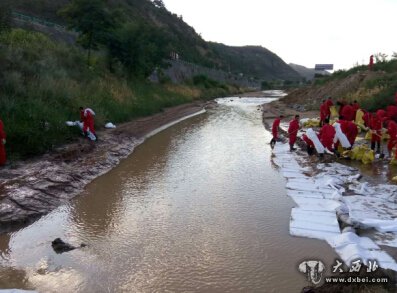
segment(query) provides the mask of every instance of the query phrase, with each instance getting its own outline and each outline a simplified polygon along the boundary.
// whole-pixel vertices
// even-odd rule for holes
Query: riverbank
[[[99,141],[95,143],[90,142],[86,139],[80,138],[78,142],[62,146],[50,153],[27,161],[21,161],[12,166],[7,167],[0,170],[0,233],[16,229],[28,224],[79,194],[89,182],[112,169],[124,158],[133,152],[135,147],[140,144],[149,136],[169,125],[178,121],[203,112],[206,107],[211,107],[215,104],[208,102],[200,101],[165,109],[160,113],[118,125],[116,129],[106,130],[98,132]]]
[[[344,160],[339,160],[333,156],[326,156],[322,160],[315,156],[309,157],[305,152],[304,144],[298,136],[298,149],[295,153],[288,152],[287,135],[288,122],[295,114],[299,114],[302,118],[312,118],[318,116],[316,112],[294,109],[289,99],[279,100],[262,106],[263,112],[263,122],[267,130],[271,132],[271,126],[274,118],[282,114],[286,116],[285,122],[281,126],[281,133],[285,136],[284,142],[278,143],[273,151],[273,160],[286,180],[288,196],[294,200],[296,204],[291,213],[290,232],[291,236],[305,237],[324,240],[336,251],[341,259],[349,266],[354,259],[361,259],[367,264],[368,259],[376,259],[383,269],[379,272],[390,279],[389,286],[375,286],[373,292],[393,292],[397,267],[395,259],[397,259],[397,234],[394,227],[395,199],[396,186],[388,184],[387,176],[382,175],[388,167],[386,162],[382,161],[375,162],[372,171]],[[319,289],[307,292],[328,292],[326,288],[342,289],[328,284],[323,291]],[[353,287],[360,292],[370,292],[366,286]],[[374,276],[368,273],[369,278]]]

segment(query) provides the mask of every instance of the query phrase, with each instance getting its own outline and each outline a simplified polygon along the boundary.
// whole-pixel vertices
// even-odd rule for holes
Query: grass
[[[206,85],[190,83],[183,85],[175,85],[167,83],[155,85],[145,80],[126,77],[121,74],[111,74],[106,67],[106,62],[101,54],[96,54],[90,67],[86,66],[85,57],[85,52],[76,47],[54,42],[41,33],[26,31],[19,28],[0,34],[0,66],[2,70],[0,74],[0,118],[3,120],[8,137],[6,146],[8,154],[11,160],[22,159],[49,151],[58,145],[75,140],[79,135],[79,131],[74,128],[67,127],[64,121],[74,121],[79,119],[79,106],[93,108],[96,113],[96,123],[97,127],[109,121],[116,123],[124,122],[140,116],[150,115],[160,111],[164,108],[189,102],[199,98],[210,98],[239,91],[237,87],[228,86],[207,81]]]

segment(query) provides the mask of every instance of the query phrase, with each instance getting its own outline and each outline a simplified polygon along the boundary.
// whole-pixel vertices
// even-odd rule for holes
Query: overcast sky
[[[335,65],[335,69],[348,69],[357,63],[361,64],[368,63],[370,55],[380,52],[390,55],[397,50],[397,0],[246,0],[242,1],[234,0],[162,0],[168,10],[182,16],[185,22],[192,26],[207,41],[218,42],[233,46],[260,45],[274,52],[286,62],[312,67],[317,63],[331,63]]]

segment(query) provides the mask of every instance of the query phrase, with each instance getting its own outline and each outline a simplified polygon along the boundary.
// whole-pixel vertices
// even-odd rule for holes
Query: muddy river
[[[302,260],[321,259],[330,268],[336,255],[324,241],[292,237],[288,233],[290,212],[294,202],[286,196],[285,181],[271,162],[270,135],[263,127],[257,104],[271,102],[270,97],[255,101],[251,98],[221,99],[219,106],[167,129],[148,139],[117,167],[89,184],[81,195],[27,227],[16,232],[0,236],[0,288],[13,288],[34,289],[40,292],[298,292],[309,283],[296,267]],[[88,247],[57,255],[51,248],[51,241],[58,237],[72,244],[86,243]]]

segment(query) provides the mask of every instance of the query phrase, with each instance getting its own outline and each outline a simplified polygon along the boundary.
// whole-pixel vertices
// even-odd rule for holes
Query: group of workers
[[[82,130],[85,137],[89,137],[90,133],[94,136],[96,141],[96,136],[94,124],[94,118],[95,114],[93,110],[89,108],[85,108],[81,107],[79,108],[80,112],[80,121],[83,125]],[[5,165],[6,161],[6,151],[5,147],[6,141],[6,133],[4,129],[4,125],[2,120],[0,118],[0,166],[1,166]]]
[[[339,129],[347,139],[351,148],[354,144],[359,131],[358,127],[369,130],[371,134],[371,149],[380,154],[381,150],[382,128],[385,127],[389,136],[387,147],[390,158],[392,155],[392,148],[397,145],[397,92],[395,95],[395,104],[387,106],[386,110],[380,109],[373,113],[368,112],[361,108],[357,101],[350,103],[346,103],[342,101],[338,101],[339,111],[337,112],[331,97],[322,101],[320,108],[320,130],[317,136],[319,140],[328,153],[337,153],[339,143],[338,139],[334,139]],[[290,121],[288,131],[289,143],[291,152],[295,150],[294,145],[296,141],[299,129],[299,115],[297,115]],[[273,137],[271,142],[272,149],[278,139],[278,133],[280,122],[285,116],[281,115],[273,121],[272,131]],[[314,153],[314,143],[306,134],[302,134],[302,140],[306,142],[307,150],[310,155]],[[330,124],[330,117],[337,115],[340,117],[334,126]],[[362,125],[357,123],[357,121],[363,121]],[[396,160],[397,158],[397,150],[396,152]],[[337,123],[340,126],[336,127]]]

